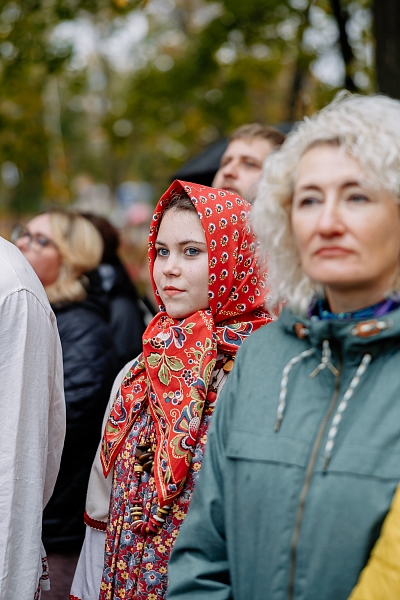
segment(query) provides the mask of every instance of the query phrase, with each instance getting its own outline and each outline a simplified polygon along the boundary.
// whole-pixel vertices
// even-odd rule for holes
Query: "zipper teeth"
[[[304,510],[305,502],[308,492],[313,472],[323,436],[328,422],[336,405],[339,393],[341,364],[339,363],[338,368],[339,374],[336,379],[335,388],[328,411],[325,416],[324,420],[321,424],[315,441],[310,459],[307,468],[305,481],[302,490],[297,514],[295,527],[291,545],[291,561],[289,583],[289,589],[288,600],[292,600],[294,591],[294,582],[297,546],[302,518]]]

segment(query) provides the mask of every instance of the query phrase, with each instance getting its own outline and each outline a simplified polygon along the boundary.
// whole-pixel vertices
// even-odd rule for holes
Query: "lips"
[[[179,289],[172,286],[167,286],[163,288],[163,291],[166,296],[173,296],[184,292],[184,290]]]
[[[319,255],[318,256],[330,258],[329,257],[335,258],[333,257],[339,257],[348,255],[352,253],[352,251],[346,248],[334,246],[332,247],[324,247],[317,250],[315,254]]]

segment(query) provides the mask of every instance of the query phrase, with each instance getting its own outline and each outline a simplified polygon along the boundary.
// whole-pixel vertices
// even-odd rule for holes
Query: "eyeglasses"
[[[50,239],[46,235],[39,233],[33,234],[25,227],[18,225],[13,228],[11,235],[11,240],[15,245],[17,241],[25,238],[29,246],[35,250],[40,252],[47,247],[50,246],[57,248],[57,245]]]

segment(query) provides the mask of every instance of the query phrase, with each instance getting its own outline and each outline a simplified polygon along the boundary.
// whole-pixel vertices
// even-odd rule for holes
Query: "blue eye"
[[[185,254],[188,256],[197,256],[200,252],[198,249],[191,247],[185,249]]]
[[[169,255],[169,251],[165,248],[160,248],[156,249],[156,255],[160,257],[167,257]]]

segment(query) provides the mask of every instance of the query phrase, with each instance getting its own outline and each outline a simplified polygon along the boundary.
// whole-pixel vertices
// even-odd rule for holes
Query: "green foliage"
[[[317,0],[310,5],[306,0],[224,0],[218,3],[204,0],[172,0],[170,13],[166,9],[171,3],[155,0],[147,2],[136,0],[0,0],[0,164],[10,161],[18,167],[21,182],[14,186],[0,184],[0,209],[21,212],[37,210],[42,202],[69,203],[73,198],[73,182],[78,175],[87,174],[95,181],[106,183],[113,190],[126,179],[150,181],[160,193],[167,187],[172,173],[209,143],[243,123],[257,121],[274,123],[301,118],[329,101],[338,90],[317,80],[310,70],[320,51],[304,42],[312,24],[312,14],[333,21],[330,1]],[[139,12],[146,16],[149,33],[134,47],[142,63],[128,71],[117,70],[99,50],[82,65],[74,64],[74,49],[60,39],[52,39],[52,33],[58,24],[80,18],[90,21],[104,37],[116,31],[124,19]],[[355,58],[350,67],[368,92],[374,89],[373,66],[362,50],[373,43],[371,31],[366,27],[354,48]],[[345,9],[368,11],[369,0],[341,0]]]

